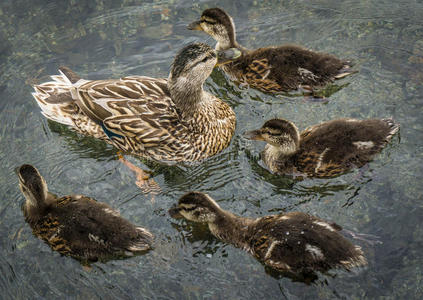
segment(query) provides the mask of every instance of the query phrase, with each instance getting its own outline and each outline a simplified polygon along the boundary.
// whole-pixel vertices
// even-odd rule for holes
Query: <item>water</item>
[[[423,124],[422,120],[423,90],[423,1],[339,1],[335,0],[297,1],[203,1],[197,5],[189,1],[106,1],[3,1],[0,5],[0,189],[0,294],[3,299],[55,298],[66,297],[81,299],[265,299],[326,299],[331,298],[354,299],[421,299],[423,292],[423,201]],[[101,142],[75,134],[64,126],[45,121],[31,95],[31,84],[43,82],[62,65],[67,65],[87,79],[109,78],[133,74],[166,77],[174,54],[185,44],[196,41],[214,42],[202,33],[187,31],[184,26],[199,16],[202,10],[217,5],[228,10],[236,22],[239,42],[248,48],[291,42],[354,60],[359,73],[343,82],[350,84],[333,95],[327,103],[306,102],[301,98],[272,97],[253,90],[239,89],[217,69],[207,81],[206,88],[229,103],[237,114],[238,122],[235,136],[229,148],[201,164],[166,166],[127,156],[132,163],[152,171],[154,180],[161,186],[162,193],[154,197],[144,194],[136,185],[133,173],[116,159],[116,149]],[[382,244],[373,245],[356,241],[362,246],[369,261],[369,267],[356,273],[334,272],[334,276],[321,276],[317,283],[309,286],[289,279],[272,277],[259,262],[242,251],[213,238],[206,227],[171,219],[166,211],[188,190],[198,190],[209,193],[226,209],[244,216],[258,216],[285,211],[304,211],[335,221],[347,229],[362,233],[377,235]],[[151,230],[158,238],[153,252],[130,259],[95,264],[89,273],[76,261],[52,252],[48,246],[33,236],[20,211],[23,200],[13,169],[23,163],[31,163],[39,168],[53,192],[63,195],[71,193],[87,194],[116,208],[128,219]],[[292,120],[302,129],[318,122],[340,117],[370,118],[391,116],[401,124],[401,134],[366,168],[332,179],[295,181],[269,174],[258,159],[264,145],[247,141],[241,137],[242,132],[259,127],[266,120],[276,116]]]

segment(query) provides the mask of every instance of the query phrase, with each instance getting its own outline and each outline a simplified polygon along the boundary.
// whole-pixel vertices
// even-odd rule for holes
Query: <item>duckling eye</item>
[[[210,58],[206,57],[200,62],[204,62],[203,63],[207,61],[207,60]]]

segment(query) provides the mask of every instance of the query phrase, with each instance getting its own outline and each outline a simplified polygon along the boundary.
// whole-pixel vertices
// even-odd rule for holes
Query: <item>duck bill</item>
[[[203,30],[200,24],[202,22],[198,21],[195,21],[191,23],[187,26],[188,31],[189,30],[198,30],[202,31]]]
[[[242,56],[242,52],[239,49],[235,48],[229,48],[231,49],[223,50],[218,50],[217,52],[217,56],[218,60],[216,66],[220,66],[234,61],[238,59],[238,58]]]
[[[255,130],[246,132],[243,134],[244,137],[251,140],[255,140],[264,141],[260,128],[259,130]]]
[[[171,208],[170,208],[168,212],[171,217],[175,219],[179,219],[183,218],[182,214],[180,214],[179,209],[178,207],[173,207]]]

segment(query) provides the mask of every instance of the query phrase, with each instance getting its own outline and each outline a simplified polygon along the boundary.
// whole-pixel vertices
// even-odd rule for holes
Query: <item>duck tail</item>
[[[151,247],[154,237],[149,231],[141,227],[136,227],[137,235],[137,239],[131,242],[129,246],[127,248],[128,251],[133,252],[147,251],[147,250],[151,249]]]
[[[344,268],[348,270],[353,269],[351,268],[363,267],[367,265],[368,263],[360,246],[356,245],[354,245],[352,250],[348,258],[340,261],[339,264]]]
[[[350,75],[359,72],[357,71],[352,69],[352,68],[354,64],[350,61],[344,61],[342,67],[334,77],[336,80],[345,78],[346,77]]]
[[[43,115],[47,118],[66,125],[74,126],[72,114],[77,113],[79,110],[75,102],[72,98],[71,91],[74,83],[80,79],[78,75],[77,75],[67,67],[60,67],[59,72],[61,74],[51,76],[52,81],[42,83],[42,84],[33,86],[35,91],[32,94],[40,108]]]
[[[386,118],[381,120],[386,123],[389,127],[389,130],[385,138],[386,143],[390,142],[390,141],[395,134],[399,131],[400,125],[400,124],[394,121],[393,118]]]

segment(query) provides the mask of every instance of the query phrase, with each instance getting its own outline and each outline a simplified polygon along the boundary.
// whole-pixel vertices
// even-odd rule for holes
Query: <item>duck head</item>
[[[24,164],[16,169],[19,181],[19,186],[22,192],[26,199],[25,206],[27,210],[31,208],[42,209],[46,204],[48,190],[47,185],[44,179],[40,174],[36,168],[28,164]]]
[[[180,198],[177,206],[169,210],[170,216],[174,218],[184,218],[190,221],[211,223],[215,221],[218,215],[222,213],[222,209],[220,207],[211,197],[206,194],[199,192],[189,192]]]
[[[273,120],[266,121],[263,126],[259,129],[251,131],[244,133],[244,137],[253,140],[258,140],[267,142],[270,145],[277,148],[284,154],[291,154],[297,151],[298,147],[299,147],[300,137],[298,129],[292,122],[282,119],[271,119]]]
[[[169,77],[168,84],[172,98],[182,109],[186,108],[193,107],[204,98],[203,87],[204,82],[210,75],[214,67],[228,63],[238,58],[242,53],[236,49],[229,49],[222,51],[217,51],[213,49],[208,45],[203,43],[195,43],[187,46],[180,50],[176,56],[172,65]]]
[[[232,19],[223,9],[217,8],[211,8],[203,11],[200,20],[190,23],[187,28],[190,30],[200,30],[205,32],[214,38],[217,42],[216,49],[220,50],[223,49],[233,48],[238,46],[236,41],[235,26]]]

